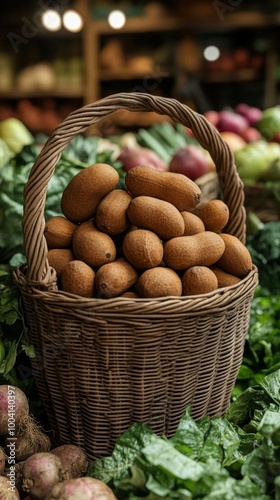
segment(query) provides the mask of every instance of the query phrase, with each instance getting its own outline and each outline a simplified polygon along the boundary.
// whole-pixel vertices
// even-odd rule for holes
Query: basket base
[[[186,297],[151,301],[126,299],[96,300],[96,306],[89,308],[90,300],[86,300],[84,309],[67,306],[63,312],[60,303],[62,293],[37,291],[33,294],[23,292],[23,303],[31,343],[35,346],[36,358],[32,361],[34,375],[40,397],[46,410],[56,445],[71,443],[82,447],[90,460],[110,455],[116,440],[131,424],[138,421],[146,423],[158,434],[170,437],[174,434],[183,413],[190,405],[192,418],[198,420],[205,416],[223,415],[228,407],[230,397],[243,356],[244,343],[248,328],[252,295],[257,282],[257,272],[253,271],[242,283],[219,292],[204,295],[204,307],[200,298],[190,299]]]

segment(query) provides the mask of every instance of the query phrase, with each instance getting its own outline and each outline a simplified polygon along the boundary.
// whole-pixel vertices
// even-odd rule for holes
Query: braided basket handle
[[[44,235],[45,222],[44,215],[44,209],[48,184],[53,174],[57,163],[63,150],[76,135],[85,131],[90,126],[120,109],[131,111],[154,112],[161,115],[167,115],[175,122],[181,123],[192,130],[196,138],[204,149],[208,150],[216,166],[224,202],[229,206],[230,218],[225,231],[236,236],[244,243],[246,234],[243,184],[238,175],[231,150],[213,126],[201,115],[174,99],[154,96],[144,93],[118,93],[110,96],[83,107],[69,114],[66,118],[54,131],[39,154],[35,163],[31,170],[24,192],[23,236],[28,268],[27,277],[28,281],[38,284],[47,285],[51,278],[51,269],[47,260],[47,244]]]

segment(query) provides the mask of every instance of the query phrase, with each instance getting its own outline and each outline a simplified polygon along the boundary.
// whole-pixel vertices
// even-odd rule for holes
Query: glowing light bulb
[[[214,46],[209,46],[207,47],[206,47],[203,53],[205,59],[209,61],[213,61],[217,60],[220,56],[220,51],[218,47]]]
[[[63,15],[63,24],[66,29],[72,32],[78,32],[82,29],[83,25],[83,21],[82,18],[78,12],[74,10],[67,10]]]
[[[108,22],[111,27],[115,29],[120,29],[124,26],[126,21],[126,17],[124,13],[122,11],[118,10],[114,10],[112,11],[111,11],[108,17]]]
[[[61,27],[61,18],[57,11],[49,9],[44,12],[42,16],[42,23],[44,27],[50,31],[58,31]]]

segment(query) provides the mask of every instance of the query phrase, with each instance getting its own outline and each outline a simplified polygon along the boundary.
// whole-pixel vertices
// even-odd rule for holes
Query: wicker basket
[[[82,446],[90,459],[107,455],[111,452],[116,439],[132,422],[143,421],[150,425],[157,434],[173,435],[186,406],[191,405],[192,418],[199,419],[206,415],[223,415],[226,410],[243,356],[244,341],[248,328],[251,301],[258,279],[256,267],[246,278],[236,285],[203,295],[152,299],[115,298],[111,299],[86,299],[57,290],[55,271],[48,265],[46,241],[44,237],[44,206],[47,187],[61,153],[75,135],[85,131],[89,126],[118,109],[130,111],[152,111],[167,116],[191,128],[202,146],[209,151],[216,165],[223,196],[230,210],[230,220],[225,230],[244,242],[246,234],[243,186],[236,172],[232,154],[218,133],[205,118],[175,100],[138,93],[113,95],[86,106],[70,114],[54,132],[42,150],[31,172],[25,189],[23,227],[27,264],[14,270],[14,279],[21,292],[30,341],[34,344],[37,356],[33,363],[33,370],[39,393],[55,436],[55,444],[72,443]]]
[[[209,172],[200,177],[195,180],[196,183],[199,187],[202,193],[203,199],[205,201],[213,200],[214,199],[218,199],[222,197],[221,189],[220,188],[218,176],[216,172]]]

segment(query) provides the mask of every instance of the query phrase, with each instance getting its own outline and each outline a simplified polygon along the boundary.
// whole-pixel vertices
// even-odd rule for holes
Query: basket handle
[[[244,244],[246,235],[246,214],[244,206],[244,199],[243,184],[238,175],[231,150],[214,127],[201,115],[174,99],[154,96],[146,93],[118,93],[84,106],[69,114],[66,118],[54,131],[44,146],[31,170],[24,192],[23,236],[28,268],[27,273],[27,280],[35,285],[42,285],[48,288],[48,284],[53,278],[52,271],[47,260],[47,244],[44,235],[45,222],[44,215],[44,210],[47,188],[61,154],[70,141],[78,134],[84,132],[90,126],[120,109],[130,111],[155,112],[161,115],[166,115],[174,121],[182,124],[192,130],[196,138],[204,149],[208,150],[216,166],[219,182],[223,195],[223,200],[228,206],[230,214],[230,219],[225,230],[239,238]]]

